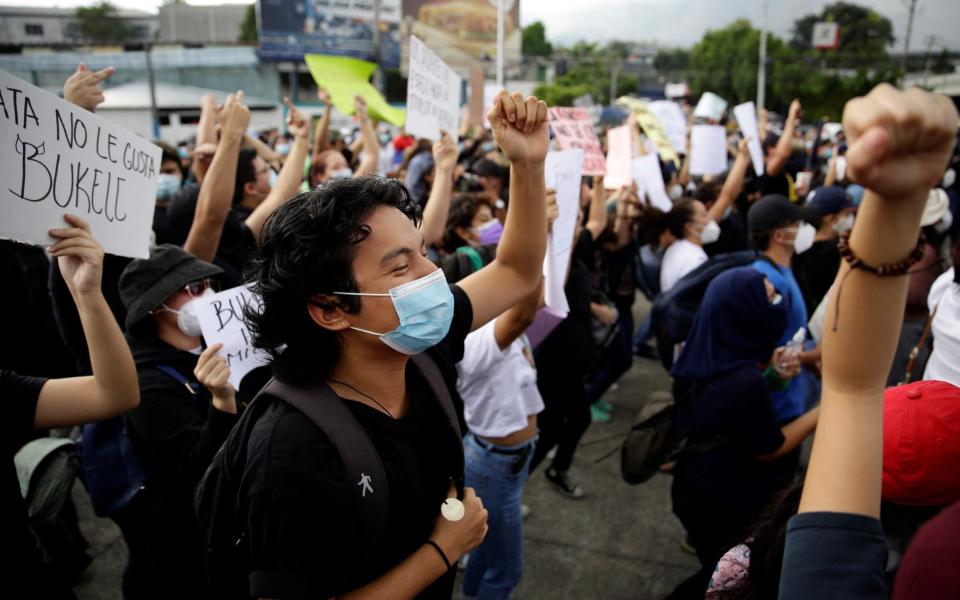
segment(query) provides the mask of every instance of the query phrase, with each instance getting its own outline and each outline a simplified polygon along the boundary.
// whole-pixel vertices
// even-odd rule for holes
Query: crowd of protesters
[[[3,529],[11,552],[5,571],[15,597],[72,598],[71,585],[89,562],[69,496],[72,480],[80,477],[98,514],[116,522],[129,553],[121,587],[125,598],[510,598],[523,576],[523,485],[541,462],[548,484],[570,501],[604,492],[581,487],[570,472],[581,438],[591,425],[610,420],[609,391],[637,360],[660,359],[674,380],[671,436],[684,446],[659,468],[672,480],[670,503],[702,568],[677,585],[671,598],[949,598],[960,594],[960,388],[960,218],[958,115],[944,96],[882,85],[846,105],[842,128],[829,134],[794,101],[781,121],[760,111],[764,174],[755,174],[747,141],[727,119],[730,168],[712,176],[690,176],[690,150],[659,165],[673,206],[660,211],[634,186],[606,190],[603,176],[583,177],[566,281],[567,317],[534,346],[527,334],[544,305],[543,259],[558,211],[556,190],[545,188],[544,162],[553,145],[545,102],[503,90],[488,109],[489,127],[466,126],[431,143],[374,121],[357,97],[352,128],[331,132],[331,98],[315,126],[287,99],[285,128],[251,133],[243,92],[203,100],[196,137],[162,148],[149,259],[106,256],[84,220],[68,214],[46,249],[1,241],[11,333],[0,367],[6,406]],[[254,343],[271,358],[234,387],[220,346],[205,344],[196,311],[198,298],[244,284],[263,302],[245,315]],[[95,112],[110,72],[81,67],[64,85],[64,99]],[[681,340],[665,335],[664,315],[680,311],[691,321]],[[654,302],[653,315],[634,323],[637,294]],[[810,462],[801,460],[801,445],[816,431]],[[464,570],[461,589],[454,591],[458,563]]]

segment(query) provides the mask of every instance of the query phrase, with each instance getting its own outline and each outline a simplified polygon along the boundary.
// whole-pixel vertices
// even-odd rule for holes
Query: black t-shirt
[[[582,379],[600,356],[592,339],[590,302],[595,280],[594,261],[595,244],[589,231],[584,228],[572,251],[569,275],[564,289],[569,307],[568,315],[544,340],[535,352],[538,379]]]
[[[334,447],[307,417],[281,400],[267,397],[257,400],[272,402],[252,430],[248,444],[248,457],[240,489],[240,514],[245,517],[249,542],[250,593],[252,597],[323,598],[337,596],[377,579],[412,554],[429,538],[442,501],[446,498],[451,474],[460,477],[449,447],[449,437],[437,434],[449,427],[449,421],[420,378],[415,367],[408,362],[407,380],[410,399],[409,413],[396,420],[359,402],[345,401],[379,452],[388,481],[390,504],[385,529],[378,545],[360,561],[367,549],[358,546],[366,542],[360,532],[355,496],[356,477],[348,476]],[[428,351],[448,382],[456,380],[455,364],[462,358],[464,341],[474,317],[468,296],[458,286],[450,286],[456,302],[450,331],[442,342]],[[452,570],[420,594],[419,598],[451,598],[455,574]],[[377,482],[371,482],[376,494]]]
[[[4,595],[9,597],[26,598],[73,598],[69,590],[58,585],[46,571],[39,548],[28,526],[27,508],[21,492],[13,458],[23,445],[35,438],[35,423],[37,404],[41,390],[47,379],[22,376],[7,370],[0,370],[0,401],[3,407],[3,417],[0,421],[0,441],[4,454],[0,487],[0,528],[6,553],[0,573],[3,577]]]
[[[719,254],[739,251],[747,249],[749,245],[749,239],[746,219],[743,213],[738,210],[732,210],[728,216],[718,223],[721,231],[719,239],[713,243],[703,245],[703,249],[710,258]]]
[[[782,171],[774,176],[766,173],[760,177],[760,188],[763,196],[774,194],[783,195],[781,196],[789,197],[790,184],[785,171]]]
[[[810,249],[803,253],[794,255],[792,266],[792,270],[802,293],[807,310],[807,314],[812,315],[832,285],[838,273],[841,259],[836,240],[823,240],[814,242]]]
[[[862,515],[830,512],[799,513],[788,522],[778,598],[785,600],[816,598],[840,598],[850,600],[882,600],[888,597],[884,575],[887,556],[887,546],[880,520]]]
[[[224,269],[224,274],[220,278],[224,289],[241,285],[243,281],[243,269],[257,245],[252,233],[245,223],[249,210],[235,205],[231,209],[224,223],[214,263]],[[167,221],[185,241],[194,219],[200,188],[199,184],[190,184],[181,188],[170,201],[166,209]]]
[[[729,507],[744,515],[758,511],[766,505],[772,493],[783,484],[775,463],[761,463],[756,457],[776,451],[784,442],[767,386],[759,369],[752,366],[742,366],[710,380],[699,382],[691,399],[677,404],[677,422],[689,430],[688,444],[694,444],[723,437],[727,442],[717,449],[689,454],[681,458],[674,469],[675,483],[688,493],[707,498],[720,510]]]

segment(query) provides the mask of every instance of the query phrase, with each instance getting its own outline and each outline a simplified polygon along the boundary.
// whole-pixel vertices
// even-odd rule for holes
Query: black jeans
[[[587,400],[584,378],[579,375],[575,377],[555,379],[538,379],[538,387],[545,406],[544,410],[538,417],[539,439],[531,461],[530,469],[531,473],[555,445],[558,451],[550,466],[560,471],[568,470],[579,442],[591,422],[590,405]]]

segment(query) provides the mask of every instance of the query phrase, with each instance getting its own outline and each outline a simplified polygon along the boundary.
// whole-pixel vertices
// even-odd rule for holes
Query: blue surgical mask
[[[387,293],[333,292],[340,295],[391,297],[400,322],[396,329],[386,333],[379,333],[355,327],[349,328],[363,333],[378,336],[383,343],[400,353],[411,355],[420,353],[434,346],[444,339],[448,332],[452,321],[454,308],[454,299],[442,269],[437,269],[429,275],[393,288]]]
[[[156,198],[161,199],[168,198],[174,195],[181,187],[181,178],[174,174],[162,173],[159,174],[157,179]]]
[[[281,156],[285,157],[289,154],[290,150],[290,144],[278,144],[275,148],[275,152]]]
[[[329,177],[329,180],[350,178],[353,177],[353,173],[351,169],[347,168],[343,168],[338,170],[331,173]]]
[[[272,169],[270,169],[269,180],[269,185],[271,189],[275,187],[278,177],[278,173]]]

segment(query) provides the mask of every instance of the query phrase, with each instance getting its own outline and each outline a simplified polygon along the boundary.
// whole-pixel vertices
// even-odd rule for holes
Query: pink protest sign
[[[550,125],[561,150],[580,149],[584,151],[582,166],[582,175],[604,175],[606,171],[606,164],[604,154],[598,138],[593,128],[592,121],[586,109],[582,108],[555,107],[549,109],[549,115]]]

